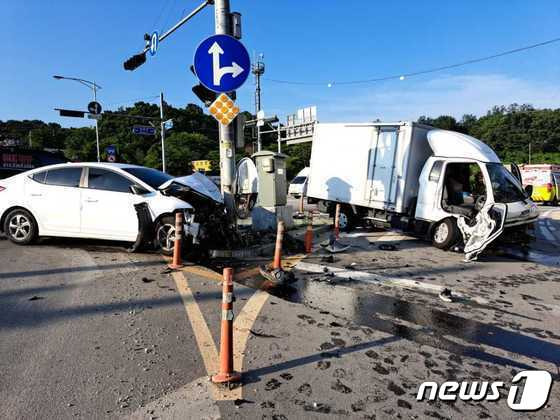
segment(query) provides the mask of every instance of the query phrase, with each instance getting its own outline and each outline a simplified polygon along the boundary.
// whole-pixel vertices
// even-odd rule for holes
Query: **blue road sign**
[[[248,52],[241,42],[229,35],[214,35],[201,42],[196,51],[194,57],[194,66],[195,72],[202,85],[211,90],[217,92],[229,92],[238,89],[246,80],[250,73],[250,58]]]
[[[116,148],[114,145],[110,145],[105,148],[105,150],[107,157],[107,161],[110,162],[116,162]]]
[[[150,38],[150,42],[149,49],[151,55],[154,56],[156,53],[159,43],[159,36],[157,32],[153,32]]]
[[[144,135],[148,136],[155,135],[156,131],[156,129],[155,128],[150,126],[134,125],[132,129],[133,134],[140,135]]]

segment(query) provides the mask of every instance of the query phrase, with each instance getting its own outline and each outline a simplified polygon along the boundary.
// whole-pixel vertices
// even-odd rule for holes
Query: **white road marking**
[[[420,290],[435,294],[441,293],[445,287],[440,285],[423,282],[411,279],[406,279],[380,275],[367,272],[352,270],[348,270],[340,268],[304,262],[300,262],[294,267],[300,270],[320,274],[325,274],[324,268],[327,268],[329,272],[334,273],[336,277],[344,278],[371,284],[401,287],[407,289],[413,289]],[[469,296],[454,292],[455,295],[461,299],[468,299],[481,304],[489,304],[485,298]]]

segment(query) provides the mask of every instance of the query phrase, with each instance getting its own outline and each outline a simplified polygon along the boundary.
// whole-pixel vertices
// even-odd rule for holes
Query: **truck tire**
[[[440,249],[447,250],[458,242],[459,238],[459,230],[456,223],[454,219],[448,218],[438,223],[432,230],[432,242],[435,247]]]
[[[329,203],[328,201],[320,200],[318,200],[316,204],[317,206],[318,211],[321,213],[329,213],[329,207],[330,209]]]
[[[356,218],[351,208],[345,206],[341,206],[339,217],[339,225],[340,231],[348,232],[355,228],[356,224]]]

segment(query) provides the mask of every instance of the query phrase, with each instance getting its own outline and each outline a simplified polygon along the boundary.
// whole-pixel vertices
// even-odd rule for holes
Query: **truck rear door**
[[[395,157],[397,152],[399,127],[380,127],[376,135],[373,136],[372,143],[369,153],[367,182],[365,191],[366,195],[365,199],[371,201],[383,203],[387,206],[395,205],[397,192],[397,180],[394,175],[395,167]]]

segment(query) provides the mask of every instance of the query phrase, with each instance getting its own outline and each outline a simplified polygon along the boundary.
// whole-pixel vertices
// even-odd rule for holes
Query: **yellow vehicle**
[[[535,164],[531,165],[520,165],[523,186],[529,185],[533,186],[532,196],[531,197],[533,201],[540,202],[547,204],[558,205],[560,197],[560,165],[544,164]]]

